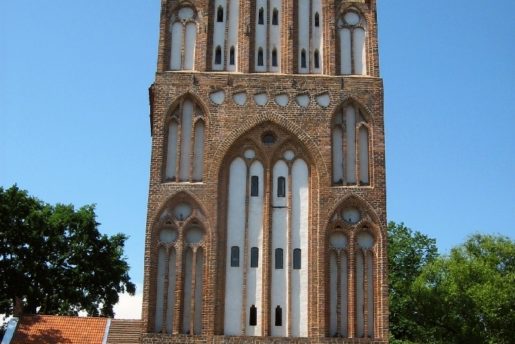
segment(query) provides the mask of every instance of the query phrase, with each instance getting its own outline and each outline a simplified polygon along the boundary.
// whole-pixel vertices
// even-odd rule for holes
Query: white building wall
[[[354,34],[353,41],[354,64],[354,74],[361,75],[366,75],[366,46],[365,42],[366,34],[364,29],[360,28],[355,28],[353,34]]]
[[[309,214],[309,174],[308,167],[304,160],[298,159],[293,163],[292,170],[292,197],[291,242],[292,246],[288,256],[293,256],[293,249],[301,248],[301,269],[292,269],[291,274],[291,335],[297,337],[307,337],[308,335],[308,266]]]
[[[337,260],[337,256],[335,252],[331,252],[330,257],[330,281],[329,279],[330,285],[330,311],[329,309],[330,316],[330,320],[329,333],[331,337],[337,334],[337,285],[338,273]]]
[[[267,17],[268,13],[267,0],[256,0],[256,16],[255,23],[256,21],[255,36],[255,54],[254,58],[255,62],[255,70],[258,72],[267,72]],[[258,24],[259,11],[260,7],[264,9],[264,24],[262,25]],[[258,54],[259,48],[263,48],[263,66],[258,66]]]
[[[343,28],[339,30],[340,44],[340,53],[341,75],[348,75],[352,74],[352,60],[351,56],[352,52],[351,41],[351,32],[348,28]]]
[[[309,31],[310,31],[309,23],[310,13],[310,4],[311,0],[298,0],[298,35],[299,33],[298,42],[298,67],[299,73],[309,73],[309,67],[310,47],[309,43],[310,37]],[[306,51],[306,67],[302,69],[301,60],[301,53],[303,49]]]
[[[184,100],[182,108],[181,133],[182,140],[181,141],[181,150],[180,169],[179,176],[181,181],[189,181],[190,173],[191,160],[190,155],[191,151],[192,139],[192,128],[193,114],[194,104],[189,100]]]
[[[261,162],[255,161],[250,168],[250,176],[256,176],[259,178],[258,197],[249,197],[248,244],[248,251],[245,253],[248,258],[247,272],[247,287],[246,320],[246,336],[260,336],[262,333],[262,320],[260,316],[262,309],[262,284],[263,228],[264,187],[264,169]],[[250,268],[250,248],[257,247],[259,251],[258,262],[258,268]],[[249,326],[250,316],[250,308],[253,304],[257,309],[257,322],[256,326]]]
[[[225,308],[224,331],[226,335],[241,335],[241,314],[243,302],[242,288],[243,284],[243,260],[242,254],[244,246],[244,237],[246,216],[245,211],[246,190],[247,176],[247,167],[244,161],[240,158],[236,158],[230,165],[227,223],[226,275],[225,292]],[[231,246],[238,246],[240,249],[240,263],[239,267],[231,267]]]
[[[199,336],[202,332],[202,308],[203,304],[202,300],[203,278],[204,256],[203,248],[199,248],[196,253],[195,281],[195,296],[194,313],[194,334]]]
[[[268,53],[269,57],[269,70],[273,72],[281,72],[281,37],[282,15],[282,0],[270,0],[270,7],[268,13],[269,17],[270,33]],[[272,25],[272,18],[274,7],[279,11],[278,21],[278,25]],[[277,52],[277,67],[272,66],[272,52],[275,48]]]
[[[272,244],[271,289],[272,291],[270,308],[271,314],[271,335],[281,337],[287,336],[288,324],[288,269],[289,263],[288,240],[288,220],[287,197],[281,197],[277,197],[278,177],[284,177],[286,181],[286,196],[288,195],[288,167],[284,161],[280,160],[275,165],[273,169],[272,222]],[[283,269],[276,269],[275,253],[278,248],[283,249]],[[276,306],[282,307],[282,326],[275,326]]]
[[[359,130],[359,168],[360,182],[369,183],[369,137],[368,130],[365,126],[361,126]]]
[[[204,136],[204,124],[202,121],[198,121],[195,126],[194,141],[194,154],[193,177],[193,181],[202,181],[203,168]]]
[[[191,318],[191,312],[192,290],[192,261],[193,253],[191,248],[187,248],[185,256],[184,272],[184,277],[183,310],[183,334],[191,334],[190,324]]]
[[[364,263],[363,254],[360,252],[356,252],[356,310],[356,333],[357,337],[364,337]]]
[[[227,60],[227,67],[226,67],[228,71],[237,71],[238,61],[238,42],[239,24],[240,0],[229,0],[229,13],[227,21],[228,21],[228,33],[227,38],[228,40],[226,48],[226,53],[229,58],[230,54],[231,47],[234,47],[235,53],[235,64],[230,66],[228,57]]]
[[[346,254],[342,254],[340,272],[340,284],[341,306],[340,310],[341,314],[341,322],[340,327],[341,335],[348,338],[348,274],[349,276],[348,269],[348,260]]]
[[[174,22],[171,27],[171,40],[170,63],[170,70],[180,70],[182,65],[182,57],[183,35],[184,29],[183,25],[179,22]]]
[[[169,256],[168,265],[168,283],[167,300],[166,323],[166,333],[171,334],[173,330],[173,321],[175,302],[175,295],[176,273],[176,253],[175,249],[171,249]]]
[[[161,332],[163,327],[163,323],[164,289],[164,285],[166,269],[166,249],[160,246],[158,253],[158,260],[157,279],[156,302],[155,330],[157,332]]]
[[[168,132],[167,153],[166,178],[175,179],[176,175],[177,151],[177,144],[178,126],[176,121],[172,120],[170,123]]]
[[[212,61],[212,70],[224,70],[224,63],[225,41],[225,31],[227,19],[227,11],[226,0],[215,0],[215,4],[214,11],[215,9],[214,22],[213,32]],[[216,52],[217,47],[221,47],[221,52],[222,56],[220,64],[215,64]],[[217,18],[218,8],[221,6],[223,9],[223,21],[218,23]]]
[[[334,183],[338,182],[344,178],[343,167],[343,132],[341,127],[334,127],[333,130],[332,144],[333,144],[332,148],[333,154],[333,181]]]
[[[368,336],[372,338],[374,337],[374,326],[375,328],[374,315],[374,286],[375,282],[373,276],[373,257],[370,251],[367,255],[367,283],[368,281],[367,290],[367,295],[368,327]]]
[[[323,69],[323,32],[323,27],[324,23],[322,1],[320,0],[312,0],[311,22],[312,24],[312,43],[310,55],[312,60],[312,73],[322,73]],[[319,52],[319,68],[315,68],[314,61],[314,54],[317,49]],[[319,15],[319,27],[315,27],[315,15],[317,12]]]
[[[196,44],[197,24],[191,22],[186,25],[186,29],[184,49],[184,70],[194,70],[195,49]]]
[[[356,112],[353,106],[347,106],[345,109],[346,135],[347,150],[346,165],[346,181],[352,184],[356,182]]]

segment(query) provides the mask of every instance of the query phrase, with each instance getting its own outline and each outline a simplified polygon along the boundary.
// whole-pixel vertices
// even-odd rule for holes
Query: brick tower
[[[157,77],[150,89],[152,155],[145,251],[145,275],[143,309],[144,343],[267,343],[280,336],[280,342],[315,343],[388,343],[388,333],[384,124],[383,111],[383,85],[379,73],[376,13],[376,0],[162,0]]]

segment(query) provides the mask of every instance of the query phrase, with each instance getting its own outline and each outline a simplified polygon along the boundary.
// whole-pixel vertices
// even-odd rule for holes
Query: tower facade
[[[347,343],[387,343],[388,332],[385,172],[383,86],[379,73],[376,0],[162,0],[158,63],[155,82],[150,89],[152,148],[151,169],[145,251],[145,275],[143,309],[144,343],[221,342],[271,342],[274,337],[282,337],[281,341]]]

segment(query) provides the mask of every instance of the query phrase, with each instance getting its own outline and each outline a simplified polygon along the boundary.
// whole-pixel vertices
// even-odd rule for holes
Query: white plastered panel
[[[351,42],[351,33],[349,29],[344,28],[339,30],[340,42],[340,53],[341,75],[348,75],[352,74],[352,60],[351,55],[352,51]]]
[[[247,175],[247,167],[244,161],[240,158],[236,158],[231,164],[229,178],[227,225],[226,274],[224,334],[229,335],[241,335],[241,320],[242,302],[243,270],[241,252],[243,252],[245,223],[246,219],[245,206]],[[240,267],[231,267],[231,246],[238,246],[240,249]]]
[[[201,120],[196,123],[195,129],[194,152],[193,181],[202,181],[203,169],[204,144],[204,135],[205,129],[204,124]]]
[[[185,44],[184,67],[185,70],[193,70],[194,68],[195,51],[196,45],[196,41],[197,27],[195,23],[191,22],[186,25]]]
[[[255,161],[250,168],[250,176],[257,176],[259,180],[258,187],[258,197],[249,197],[248,243],[249,251],[245,254],[250,257],[250,250],[253,246],[258,248],[258,267],[254,268],[250,267],[250,258],[247,266],[248,271],[247,278],[247,298],[246,321],[246,335],[251,336],[260,336],[262,333],[262,323],[259,315],[262,309],[262,270],[263,226],[264,187],[264,169],[261,162]],[[256,326],[250,326],[250,308],[253,304],[256,307],[258,316]]]
[[[187,248],[185,256],[184,275],[183,312],[183,330],[182,328],[184,334],[191,334],[190,322],[191,318],[191,312],[192,290],[192,263],[193,253],[191,248]]]
[[[182,58],[183,34],[184,26],[179,22],[175,22],[171,27],[171,40],[170,63],[170,70],[180,70],[182,65]]]
[[[229,56],[231,47],[234,47],[235,53],[235,64],[230,66],[229,62],[230,62],[227,58],[227,71],[236,71],[238,64],[238,40],[239,26],[239,22],[240,0],[228,0],[229,2],[228,30],[227,56]]]
[[[299,24],[298,31],[299,35],[298,40],[298,63],[299,73],[309,73],[309,53],[310,49],[309,44],[309,28],[310,6],[310,0],[298,0],[298,26]],[[307,52],[306,57],[306,67],[302,68],[301,63],[301,52],[303,49]]]
[[[203,251],[200,247],[196,253],[195,281],[195,289],[194,326],[194,334],[199,336],[202,332],[202,310],[203,304],[202,300],[203,280],[204,255]]]
[[[194,104],[189,100],[185,100],[183,104],[182,110],[181,133],[182,140],[181,141],[181,151],[180,168],[179,175],[180,181],[189,181],[191,160],[190,156],[192,140],[192,128],[193,114]]]
[[[176,177],[177,150],[177,144],[178,126],[176,121],[172,121],[169,126],[168,134],[167,151],[166,177],[172,179]]]
[[[346,133],[346,144],[347,149],[346,162],[346,181],[352,184],[356,183],[356,127],[356,112],[353,106],[347,106],[345,109]]]
[[[155,327],[155,331],[159,333],[163,330],[164,292],[164,285],[166,270],[166,252],[165,248],[161,247],[158,252],[158,260],[157,279],[156,298],[156,302]]]
[[[226,0],[215,0],[215,12],[213,32],[213,43],[212,50],[213,48],[212,57],[212,66],[213,70],[224,70],[225,31],[227,12]],[[216,52],[217,47],[221,47],[221,64],[215,64]],[[221,7],[223,11],[223,22],[218,22],[216,13],[217,13],[219,7]]]
[[[271,289],[272,292],[270,309],[271,313],[271,336],[283,337],[287,336],[288,322],[288,269],[289,263],[288,240],[288,218],[287,197],[281,197],[277,197],[278,181],[278,177],[284,177],[286,182],[286,196],[288,195],[288,166],[284,161],[280,160],[275,165],[273,169],[273,195],[272,224],[272,264],[271,268],[272,272]],[[283,269],[276,269],[276,264],[275,255],[276,249],[283,249]],[[277,305],[282,308],[282,326],[275,326],[276,310]]]
[[[291,238],[292,249],[289,253],[290,257],[293,253],[293,249],[301,249],[301,269],[293,269],[291,273],[291,330],[291,335],[297,337],[308,337],[308,302],[309,298],[308,293],[308,251],[309,229],[309,173],[307,164],[304,160],[298,159],[293,163],[292,170],[292,219],[290,220],[292,229]]]

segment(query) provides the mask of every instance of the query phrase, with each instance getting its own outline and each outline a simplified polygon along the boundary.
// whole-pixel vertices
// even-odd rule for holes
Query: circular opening
[[[331,246],[335,248],[342,249],[347,247],[347,240],[346,236],[342,233],[333,233],[330,238],[330,242]]]
[[[358,223],[361,219],[361,215],[358,209],[354,208],[347,208],[342,212],[342,216],[345,222],[352,224],[354,224]]]
[[[201,228],[196,226],[194,227],[190,227],[186,232],[185,239],[186,243],[191,244],[196,244],[201,242],[203,238],[203,232]]]
[[[267,132],[263,134],[262,138],[262,142],[267,145],[271,145],[275,143],[276,141],[276,137],[274,133],[270,132]]]
[[[192,211],[192,209],[190,205],[186,203],[181,203],[175,207],[174,212],[175,218],[180,221],[184,221],[185,220],[191,215]]]
[[[249,149],[244,152],[244,157],[247,159],[252,159],[254,158],[256,154],[254,150],[250,149]]]
[[[373,247],[375,242],[374,238],[370,233],[364,232],[358,235],[357,241],[359,246],[364,249],[369,249]]]
[[[178,236],[177,230],[168,228],[164,229],[163,228],[160,232],[159,239],[160,242],[167,244],[175,242],[177,240],[177,236]]]
[[[283,156],[286,160],[290,161],[294,159],[295,155],[295,154],[292,150],[288,150],[284,152]]]
[[[356,25],[359,23],[360,17],[357,12],[350,11],[345,14],[344,17],[345,22],[349,25]]]

